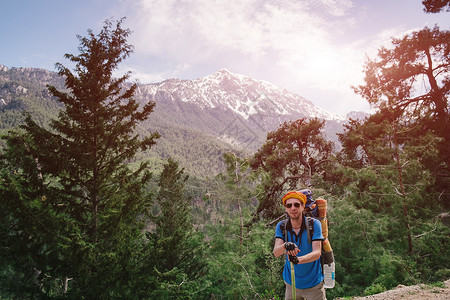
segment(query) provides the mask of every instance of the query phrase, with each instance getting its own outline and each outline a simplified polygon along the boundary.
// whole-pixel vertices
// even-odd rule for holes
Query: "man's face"
[[[288,214],[290,218],[295,219],[301,217],[302,214],[304,209],[304,206],[301,201],[295,198],[291,198],[285,201],[285,210]]]

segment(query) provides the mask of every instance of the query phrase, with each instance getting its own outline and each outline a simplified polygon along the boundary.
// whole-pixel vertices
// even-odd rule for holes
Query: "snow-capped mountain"
[[[265,142],[268,132],[276,130],[283,122],[296,120],[303,117],[318,117],[325,120],[325,133],[329,140],[337,141],[335,132],[341,132],[344,118],[316,107],[311,101],[267,82],[253,79],[249,77],[232,73],[226,70],[220,70],[208,76],[192,80],[169,79],[159,83],[138,85],[135,98],[142,103],[156,101],[156,108],[149,118],[139,126],[138,132],[143,135],[149,132],[159,131],[161,137],[148,155],[154,159],[171,157],[180,162],[193,174],[200,177],[209,172],[215,172],[224,166],[221,160],[223,153],[231,151],[245,152],[251,155]],[[43,123],[56,116],[61,106],[48,92],[46,84],[53,85],[59,89],[64,90],[64,80],[57,73],[37,68],[8,68],[0,64],[0,119],[4,120],[0,129],[6,129],[21,123],[23,119],[22,110],[27,110]],[[223,165],[216,166],[217,162]],[[2,115],[8,116],[2,119]]]
[[[326,120],[326,131],[329,139],[336,140],[335,133],[341,131],[344,117],[326,111],[315,106],[311,101],[268,82],[253,79],[244,75],[234,74],[225,69],[223,69],[207,76],[193,80],[170,79],[159,83],[140,85],[137,92],[137,97],[144,101],[156,101],[156,111],[158,116],[166,116],[163,120],[159,119],[156,123],[169,122],[209,134],[234,146],[242,147],[254,150],[261,146],[265,139],[268,131],[276,130],[283,122],[296,120],[303,117],[311,118],[316,117]]]
[[[140,87],[140,92],[152,95],[156,101],[161,97],[167,100],[179,101],[194,104],[203,109],[221,109],[233,112],[247,120],[251,117],[257,115],[261,115],[274,114],[280,116],[291,116],[316,117],[327,120],[334,120],[341,121],[346,118],[326,111],[317,107],[310,101],[300,96],[278,87],[271,83],[264,81],[256,80],[246,76],[232,73],[225,68],[208,76],[193,80],[170,79],[160,83],[144,85]]]
[[[275,130],[285,121],[293,121],[303,117],[316,117],[326,120],[325,131],[328,139],[336,141],[336,132],[342,131],[342,124],[345,118],[316,107],[311,101],[268,82],[253,79],[247,76],[232,73],[225,69],[204,77],[192,80],[169,79],[162,82],[150,84],[139,84],[135,96],[140,102],[156,101],[155,111],[141,127],[141,132],[157,130],[163,135],[159,142],[161,155],[167,155],[167,148],[180,146],[179,141],[183,138],[183,150],[188,150],[190,146],[199,147],[198,139],[199,135],[209,140],[205,144],[212,145],[211,140],[225,145],[252,153],[264,143],[268,132]],[[45,86],[51,84],[63,89],[63,80],[57,73],[41,69],[31,68],[6,68],[0,64],[0,107],[5,111],[18,107],[35,107],[34,103],[21,103],[17,96],[23,94],[29,97],[42,97],[54,103]],[[204,151],[216,151],[212,148]],[[27,92],[30,87],[33,92]]]

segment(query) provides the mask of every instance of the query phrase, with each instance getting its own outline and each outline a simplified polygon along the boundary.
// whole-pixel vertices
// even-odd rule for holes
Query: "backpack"
[[[322,264],[330,264],[334,261],[334,257],[333,253],[328,237],[327,205],[327,201],[321,198],[314,200],[312,196],[312,192],[308,189],[304,189],[299,191],[305,195],[307,199],[305,206],[305,222],[307,233],[308,239],[308,243],[313,243],[311,241],[314,231],[314,219],[320,220],[322,227],[322,234],[324,238],[324,241],[322,241],[322,254],[321,256]],[[289,220],[288,218],[282,221],[281,227],[283,234],[283,238],[287,239],[286,238],[287,228],[290,224]]]

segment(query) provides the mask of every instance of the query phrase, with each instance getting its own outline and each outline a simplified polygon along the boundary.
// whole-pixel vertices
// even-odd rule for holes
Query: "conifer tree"
[[[444,11],[448,12],[449,10],[450,12],[450,0],[422,0],[422,4],[424,5],[424,11],[427,13],[438,13]]]
[[[6,138],[7,146],[2,156],[1,195],[6,201],[1,204],[7,212],[2,219],[2,235],[7,235],[6,246],[8,250],[5,256],[13,257],[18,253],[27,261],[17,266],[27,279],[26,287],[35,286],[37,293],[47,296],[57,296],[63,294],[73,297],[102,298],[115,297],[131,297],[137,284],[132,277],[142,269],[137,258],[145,249],[142,231],[142,218],[150,204],[143,190],[151,175],[144,162],[135,170],[130,169],[129,163],[140,149],[146,150],[153,145],[159,134],[153,133],[141,139],[135,130],[138,123],[147,119],[156,104],[149,102],[141,107],[132,97],[138,84],[126,84],[129,73],[117,78],[112,77],[114,72],[122,61],[130,55],[134,48],[126,42],[131,30],[122,28],[122,20],[116,21],[107,20],[100,33],[96,35],[89,29],[87,37],[78,36],[80,42],[79,55],[68,54],[64,56],[75,64],[73,72],[58,62],[57,67],[59,75],[64,76],[66,91],[60,91],[50,85],[49,90],[64,106],[58,118],[52,121],[49,130],[39,126],[29,116],[20,131],[10,133]]]
[[[325,139],[321,130],[325,123],[316,118],[310,120],[303,118],[298,120],[284,123],[275,131],[268,133],[266,143],[256,152],[251,161],[250,167],[255,170],[259,170],[268,174],[267,179],[262,181],[264,192],[256,213],[258,215],[263,215],[270,218],[277,215],[278,200],[281,192],[286,189],[297,189],[311,185],[312,176],[326,169],[325,167],[330,158],[333,147],[333,144]]]
[[[240,233],[239,244],[242,249],[244,238],[244,210],[250,202],[252,197],[251,187],[251,183],[253,175],[250,168],[248,159],[241,158],[232,153],[225,153],[224,158],[227,169],[223,177],[227,188],[231,194],[232,203],[229,208],[237,206],[240,222],[239,226],[240,228]],[[239,253],[241,253],[241,249],[239,249]]]
[[[397,117],[412,123],[418,124],[442,138],[441,148],[442,160],[448,165],[444,171],[448,177],[448,166],[450,162],[450,153],[448,145],[450,142],[448,97],[450,93],[450,30],[441,30],[436,25],[433,29],[427,28],[414,32],[399,39],[393,39],[391,48],[384,47],[380,48],[377,59],[368,60],[365,67],[365,83],[354,90],[381,112],[387,109],[393,111]]]
[[[160,176],[158,184],[159,189],[156,201],[158,212],[151,218],[156,228],[154,232],[148,235],[150,241],[154,246],[154,251],[150,257],[148,264],[151,265],[153,261],[156,272],[155,276],[157,281],[153,286],[153,298],[165,298],[170,297],[188,299],[190,294],[203,288],[203,276],[206,270],[206,263],[203,259],[204,254],[200,235],[194,233],[189,200],[185,194],[185,184],[190,176],[184,174],[184,168],[180,168],[177,162],[169,158]],[[167,287],[161,289],[161,285]]]
[[[159,263],[165,269],[169,270],[180,264],[181,260],[180,251],[183,247],[183,243],[186,238],[188,233],[192,231],[192,223],[190,219],[190,215],[188,201],[184,194],[184,186],[189,177],[184,174],[184,169],[179,169],[178,163],[169,158],[160,176],[158,185],[159,191],[157,199],[157,203],[161,211],[154,219],[156,224],[159,237],[158,243],[165,244],[157,247],[157,248],[166,253],[159,258]]]

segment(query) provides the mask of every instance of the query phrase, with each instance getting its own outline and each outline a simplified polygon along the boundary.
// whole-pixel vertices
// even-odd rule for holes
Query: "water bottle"
[[[324,288],[333,288],[335,285],[335,264],[333,261],[332,263],[323,265],[324,281]]]

